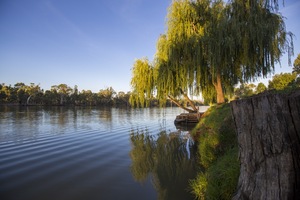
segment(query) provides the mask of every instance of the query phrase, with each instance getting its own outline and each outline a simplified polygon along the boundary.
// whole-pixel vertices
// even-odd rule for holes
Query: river
[[[145,200],[166,199],[193,199],[188,190],[188,181],[195,176],[196,170],[194,146],[188,132],[179,127],[176,128],[173,122],[175,118],[182,110],[178,108],[153,108],[137,109],[70,107],[27,107],[1,106],[0,111],[0,199],[25,200],[46,200],[51,199],[60,200],[93,199],[109,200],[116,199],[141,199]]]

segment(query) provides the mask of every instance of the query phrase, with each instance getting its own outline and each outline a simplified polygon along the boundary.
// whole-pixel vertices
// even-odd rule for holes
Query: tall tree
[[[30,86],[26,86],[26,90],[25,90],[28,95],[26,102],[27,106],[28,105],[31,98],[37,95],[41,92],[41,89],[39,85],[35,85],[34,83],[30,83]]]
[[[3,82],[0,87],[1,88],[0,91],[0,102],[3,103],[10,103],[11,93],[12,95],[12,89],[11,87],[6,85]]]
[[[63,104],[65,101],[67,96],[69,96],[72,91],[72,87],[71,89],[67,84],[61,84],[57,85],[51,86],[51,90],[56,93],[57,92],[60,96],[60,105],[64,105]]]
[[[17,82],[14,86],[14,91],[16,94],[18,103],[21,104],[25,103],[28,95],[26,93],[26,87],[27,87],[24,83],[20,82],[18,84]]]
[[[289,56],[293,53],[292,40],[292,34],[286,31],[283,17],[277,12],[278,6],[278,0],[234,0],[230,1],[226,4],[220,0],[199,0],[195,1],[189,0],[174,0],[169,8],[167,26],[168,24],[167,32],[159,38],[157,46],[157,52],[154,64],[153,74],[154,79],[151,81],[145,81],[145,89],[138,85],[132,84],[135,91],[138,89],[141,93],[137,92],[137,97],[135,99],[143,101],[139,94],[144,94],[155,89],[159,98],[163,98],[169,95],[179,96],[183,93],[203,92],[204,98],[216,94],[217,103],[222,103],[225,101],[224,92],[233,90],[233,86],[239,81],[244,82],[254,80],[258,77],[264,77],[273,72],[275,64],[278,62],[282,54],[287,51]],[[145,77],[142,74],[134,73],[132,80],[134,80],[138,77]],[[152,80],[152,79],[147,76],[147,80]]]
[[[106,89],[102,89],[98,92],[98,96],[100,99],[101,104],[108,105],[113,103],[113,98],[116,94],[115,90],[111,87],[107,87]]]

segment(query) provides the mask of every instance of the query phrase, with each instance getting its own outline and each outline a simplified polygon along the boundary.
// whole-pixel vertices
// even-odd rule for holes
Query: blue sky
[[[40,84],[41,88],[47,90],[53,85],[64,83],[72,87],[78,84],[79,90],[89,89],[96,93],[101,89],[112,86],[116,91],[130,91],[131,69],[136,58],[148,57],[151,61],[155,53],[156,42],[160,34],[165,33],[167,9],[172,0],[0,0],[0,83],[13,84],[19,82]],[[285,6],[280,11],[286,18],[287,29],[295,34],[294,43],[296,55],[292,58],[292,62],[300,52],[300,0],[285,0]],[[288,67],[287,56],[282,57],[282,67],[276,67],[276,73],[292,71],[292,67]]]

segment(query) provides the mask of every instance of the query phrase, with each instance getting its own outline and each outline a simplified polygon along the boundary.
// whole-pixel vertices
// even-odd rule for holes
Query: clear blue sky
[[[117,91],[122,91],[126,92],[130,90],[131,69],[136,58],[148,57],[151,61],[155,53],[156,42],[160,34],[165,33],[167,9],[172,0],[0,0],[0,83],[11,84],[12,85],[18,82],[40,84],[41,88],[47,90],[53,85],[64,83],[72,87],[78,85],[80,91],[89,89],[95,92],[111,86]],[[295,55],[292,59],[293,62],[300,50],[300,0],[285,0],[285,6],[280,10],[286,18],[287,29],[295,34],[294,42],[295,48]],[[282,67],[276,67],[276,73],[285,72],[291,72],[292,68],[288,67],[287,56],[283,56],[282,61]]]

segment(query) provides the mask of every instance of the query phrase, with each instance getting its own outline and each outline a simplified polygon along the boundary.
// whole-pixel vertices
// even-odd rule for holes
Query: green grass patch
[[[193,132],[198,144],[198,149],[199,163],[201,170],[195,179],[190,181],[191,191],[197,199],[231,199],[236,188],[239,174],[238,150],[237,143],[237,139],[231,113],[230,107],[229,103],[212,107],[207,111]]]

